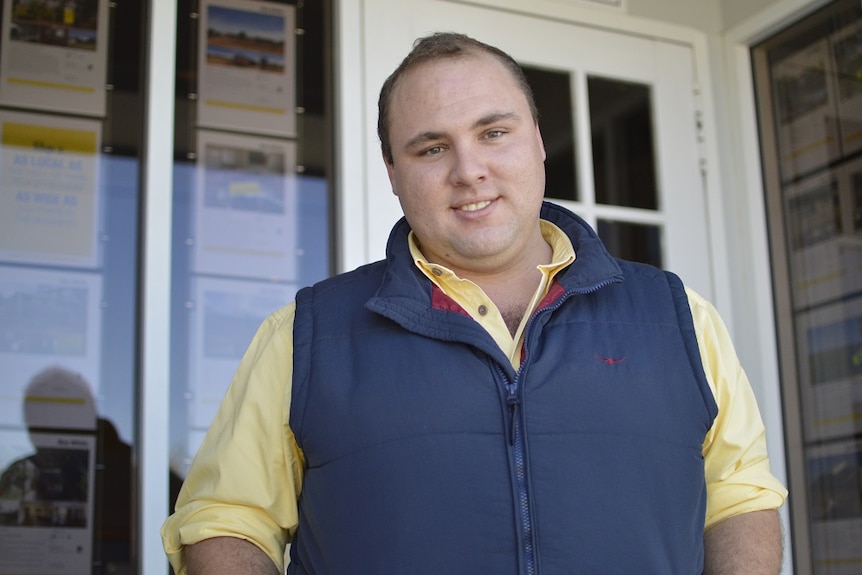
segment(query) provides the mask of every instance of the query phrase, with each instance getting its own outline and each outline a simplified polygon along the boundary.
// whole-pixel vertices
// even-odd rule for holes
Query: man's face
[[[493,273],[507,269],[542,242],[538,218],[545,187],[544,148],[540,133],[531,115],[527,100],[508,70],[491,55],[478,54],[423,64],[404,75],[393,90],[390,112],[390,137],[394,162],[386,165],[393,189],[427,259],[461,272]]]

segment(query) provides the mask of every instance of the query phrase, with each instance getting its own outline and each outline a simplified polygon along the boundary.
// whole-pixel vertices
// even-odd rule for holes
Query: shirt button
[[[438,277],[442,276],[442,271],[438,268],[433,268],[432,271],[433,275],[437,276]]]
[[[486,315],[488,310],[486,306],[484,305],[480,305],[478,308],[478,312],[481,316],[485,316]]]

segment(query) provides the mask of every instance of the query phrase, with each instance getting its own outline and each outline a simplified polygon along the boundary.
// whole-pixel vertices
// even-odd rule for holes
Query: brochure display
[[[0,363],[3,367],[3,377],[0,381],[0,419],[7,425],[23,425],[22,414],[23,391],[29,380],[47,365],[58,365],[79,374],[93,386],[94,393],[98,391],[102,316],[101,298],[102,278],[99,274],[47,269],[29,269],[0,265]]]
[[[295,294],[295,288],[284,284],[199,277],[194,282],[195,299],[191,307],[190,336],[190,381],[189,390],[192,396],[189,417],[191,427],[207,428],[211,422],[242,356],[260,325],[268,315],[291,302]]]
[[[794,539],[807,543],[796,548],[797,571],[822,575],[857,575],[862,572],[862,342],[862,7],[856,2],[837,0],[752,50],[763,138],[764,168],[775,286],[776,318],[788,443],[787,460]]]
[[[78,575],[91,572],[94,552],[97,416],[92,391],[86,381],[76,376],[53,375],[36,379],[29,385],[22,404],[28,430],[28,446],[0,468],[0,575],[12,575],[20,573]]]
[[[39,575],[78,575],[91,572],[93,551],[95,454],[96,434],[68,434],[59,432],[31,434],[34,453],[10,464],[0,478],[0,574],[9,575],[28,573]]]
[[[284,281],[295,280],[296,207],[295,143],[290,141],[199,130],[193,226],[194,234],[194,272],[199,273]]]
[[[862,476],[862,441],[849,439],[842,441],[815,447],[808,451],[808,494],[811,517],[811,531],[812,551],[815,573],[833,575],[856,575],[862,562],[862,492],[859,481]]]
[[[2,3],[3,11],[0,44],[0,104],[97,116],[104,116],[106,107],[106,79],[108,44],[107,28],[109,0],[10,0]]]
[[[294,136],[296,131],[295,108],[295,58],[293,41],[295,24],[295,7],[278,3],[253,0],[202,0],[200,14],[198,78],[198,125],[254,133],[265,133],[282,136]]]
[[[803,407],[803,420],[806,439],[814,441],[854,436],[862,432],[862,364],[858,359],[862,346],[862,297],[846,301],[840,301],[800,314],[797,320],[798,348],[802,353],[798,354],[801,399]]]
[[[780,159],[781,175],[785,181],[824,166],[839,156],[840,152],[832,62],[828,42],[824,39],[780,61],[772,67],[773,96],[775,104]]]
[[[99,192],[99,151],[102,122],[53,116],[0,111],[0,178],[4,184],[0,192],[0,260],[96,268],[98,256],[97,241],[100,213]]]

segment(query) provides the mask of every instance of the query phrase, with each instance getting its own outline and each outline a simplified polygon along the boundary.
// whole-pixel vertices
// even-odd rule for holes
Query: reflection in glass
[[[298,288],[324,278],[332,272],[331,241],[332,128],[330,87],[329,2],[246,0],[240,5],[230,0],[203,0],[199,3],[179,1],[178,41],[173,233],[170,464],[177,477],[183,477],[229,385],[241,357],[259,326],[268,315],[291,302]],[[179,482],[172,482],[171,499],[175,500]]]
[[[657,226],[605,220],[599,219],[597,233],[613,255],[621,258],[650,264],[662,268],[661,231]]]
[[[593,163],[596,202],[602,204],[658,210],[651,95],[649,86],[594,77],[587,79],[592,141]]]
[[[858,572],[862,559],[862,386],[862,160],[862,8],[857,0],[837,0],[776,35],[753,50],[761,132],[774,140],[763,147],[774,276],[777,331],[780,343],[789,444],[788,457],[790,492],[797,494],[797,504],[791,507],[794,536],[803,544],[795,546],[798,571],[829,575]]]

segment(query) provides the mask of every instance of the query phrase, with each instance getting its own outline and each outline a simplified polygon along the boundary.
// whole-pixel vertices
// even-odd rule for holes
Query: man
[[[781,541],[777,511],[787,492],[769,472],[762,425],[751,390],[714,308],[664,271],[611,258],[591,229],[573,213],[543,202],[545,154],[531,92],[518,65],[505,53],[458,34],[438,34],[421,40],[381,89],[379,129],[388,176],[406,217],[392,229],[386,259],[299,292],[296,303],[270,316],[256,335],[188,476],[176,509],[161,531],[174,568],[194,574],[281,573],[283,545],[291,543],[288,574],[368,574],[773,573],[780,569]]]

